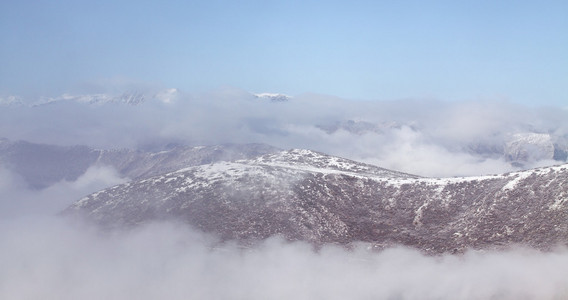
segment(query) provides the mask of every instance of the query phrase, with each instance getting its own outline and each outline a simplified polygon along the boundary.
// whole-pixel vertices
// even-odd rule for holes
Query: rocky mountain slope
[[[400,244],[417,248],[429,253],[461,252],[468,248],[483,249],[503,248],[518,244],[544,250],[568,244],[568,164],[507,174],[464,178],[422,178],[307,150],[290,150],[253,159],[230,162],[221,162],[182,169],[175,172],[123,184],[87,196],[66,209],[65,215],[83,215],[106,227],[133,226],[151,221],[171,218],[181,220],[204,231],[217,234],[223,239],[250,243],[278,234],[290,240],[302,240],[318,245],[329,243],[348,245],[360,241],[369,243],[379,248]]]
[[[228,144],[222,145],[193,147],[177,145],[160,151],[147,151],[127,149],[114,149],[109,150],[95,149],[85,146],[62,146],[38,144],[22,141],[15,142],[0,138],[0,165],[21,176],[30,187],[40,189],[62,180],[73,181],[83,174],[91,166],[96,164],[114,167],[122,176],[133,179],[137,179],[174,171],[182,167],[187,167],[219,161],[251,158],[278,151],[278,149],[267,145],[259,144]]]

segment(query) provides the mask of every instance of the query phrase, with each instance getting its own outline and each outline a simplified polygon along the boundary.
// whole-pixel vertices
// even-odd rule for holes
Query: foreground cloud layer
[[[316,252],[309,245],[301,243],[287,243],[277,238],[271,238],[256,248],[244,249],[231,244],[217,244],[213,238],[174,224],[154,224],[131,231],[106,234],[87,228],[48,218],[44,219],[21,219],[3,223],[0,232],[3,250],[0,259],[0,299],[154,299],[158,298],[177,299],[560,299],[568,296],[568,251],[541,253],[521,249],[508,252],[468,253],[463,256],[426,257],[415,251],[401,248],[390,249],[379,253],[368,251],[364,245],[352,250],[329,246]]]

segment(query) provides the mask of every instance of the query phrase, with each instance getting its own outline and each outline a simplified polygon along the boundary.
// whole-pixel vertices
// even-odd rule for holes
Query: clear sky
[[[82,0],[58,1],[0,0],[0,95],[55,94],[79,87],[113,82],[136,81],[195,91],[231,86],[254,92],[279,92],[295,95],[307,92],[321,93],[356,99],[434,98],[443,100],[502,99],[520,103],[568,105],[568,1],[250,1],[150,1]]]

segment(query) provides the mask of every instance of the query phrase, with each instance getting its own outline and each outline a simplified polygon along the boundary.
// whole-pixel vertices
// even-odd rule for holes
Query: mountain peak
[[[269,100],[273,102],[284,102],[288,101],[293,97],[284,94],[274,93],[255,93],[257,94],[253,94],[256,98],[265,99]]]
[[[323,153],[305,149],[293,149],[265,155],[249,162],[254,164],[278,166],[282,167],[302,169],[323,173],[338,172],[348,173],[352,175],[359,175],[398,178],[418,178],[416,176],[385,169],[372,165],[366,164],[343,158],[329,155]]]
[[[20,106],[24,104],[21,98],[17,96],[8,96],[6,97],[0,97],[0,106]]]

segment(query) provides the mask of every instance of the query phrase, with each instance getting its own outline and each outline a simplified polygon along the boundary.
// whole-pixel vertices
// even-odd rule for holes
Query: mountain
[[[8,96],[6,97],[0,97],[0,107],[5,106],[22,106],[23,104],[23,102],[21,98],[17,96]]]
[[[46,97],[42,98],[37,102],[33,103],[32,106],[38,106],[56,103],[59,102],[75,102],[88,104],[93,105],[100,105],[108,103],[120,103],[132,105],[138,105],[145,102],[147,97],[148,96],[143,93],[135,91],[133,92],[127,92],[120,94],[116,95],[108,94],[81,94],[77,95],[69,94],[64,94],[60,96],[56,97]]]
[[[262,99],[266,99],[271,101],[272,102],[284,102],[288,101],[293,97],[284,94],[272,93],[259,93],[255,94],[252,94],[257,98]]]
[[[178,90],[174,88],[150,92],[151,91],[140,91],[136,90],[117,93],[101,93],[73,94],[67,93],[53,97],[40,97],[39,100],[31,101],[24,101],[21,97],[17,96],[0,97],[0,106],[28,106],[35,107],[64,102],[73,102],[91,105],[103,105],[109,103],[125,104],[135,106],[140,105],[148,101],[157,101],[165,103],[170,103],[176,100],[180,94]]]
[[[6,139],[0,139],[0,164],[22,177],[29,186],[36,189],[44,188],[62,180],[73,181],[83,174],[89,167],[97,164],[114,167],[122,176],[134,179],[143,178],[174,171],[182,167],[186,167],[226,160],[233,160],[256,157],[261,155],[278,151],[279,149],[263,144],[229,144],[210,146],[193,147],[177,145],[157,151],[147,151],[127,149],[94,149],[87,146],[61,146],[33,143],[22,141],[13,142]]]
[[[504,151],[507,159],[512,162],[522,164],[522,162],[544,160],[566,160],[566,152],[568,149],[563,143],[555,142],[550,134],[542,133],[525,132],[514,134],[507,142]]]
[[[480,249],[499,249],[518,244],[544,250],[568,244],[568,165],[563,165],[506,174],[463,178],[422,178],[307,150],[289,150],[252,159],[196,166],[141,180],[134,181],[97,192],[78,201],[64,211],[64,215],[82,215],[105,227],[130,227],[156,220],[171,219],[181,220],[201,230],[219,235],[224,240],[236,240],[247,245],[274,235],[280,235],[289,240],[302,240],[318,245],[329,243],[348,246],[358,242],[367,242],[378,248],[401,244],[417,248],[429,253],[462,252],[469,248]]]
[[[487,158],[487,157],[502,158],[513,166],[520,168],[526,168],[526,165],[530,165],[540,161],[555,161],[559,163],[567,162],[568,154],[568,137],[560,135],[555,135],[548,133],[525,131],[513,133],[507,133],[502,140],[492,142],[480,142],[467,144],[464,150],[469,153],[475,156]]]

